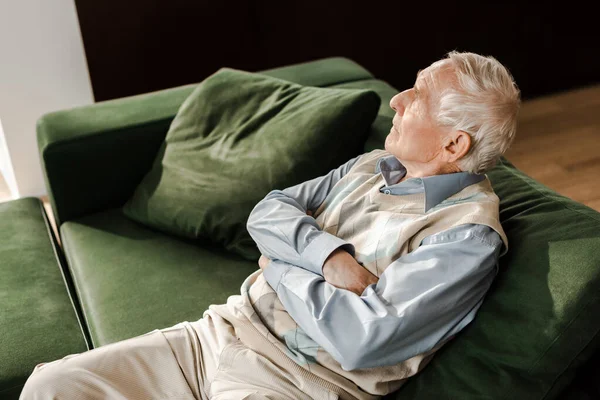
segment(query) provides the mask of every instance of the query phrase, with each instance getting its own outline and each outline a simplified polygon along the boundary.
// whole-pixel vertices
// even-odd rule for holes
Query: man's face
[[[413,88],[408,89],[394,96],[390,102],[390,107],[396,111],[393,121],[393,125],[385,141],[385,149],[392,154],[402,162],[424,163],[435,162],[442,150],[443,146],[442,140],[446,137],[446,130],[435,123],[434,116],[437,110],[438,94],[451,83],[453,72],[446,64],[440,68],[434,69],[429,67],[419,72]]]

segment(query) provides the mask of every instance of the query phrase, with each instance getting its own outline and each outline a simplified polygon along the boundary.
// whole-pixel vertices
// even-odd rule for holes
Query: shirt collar
[[[462,172],[447,174],[443,174],[419,178],[412,178],[402,182],[396,183],[405,176],[406,170],[399,160],[392,155],[382,157],[377,161],[375,173],[381,173],[386,185],[386,193],[397,195],[402,195],[420,193],[425,192],[425,212],[434,207],[449,197],[457,193],[466,187],[479,182],[485,179],[485,175],[466,172]]]

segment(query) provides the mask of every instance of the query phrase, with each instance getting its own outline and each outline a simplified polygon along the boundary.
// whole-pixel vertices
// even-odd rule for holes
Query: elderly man
[[[520,97],[510,73],[496,59],[471,53],[450,52],[447,57],[418,72],[414,87],[395,95],[389,103],[395,114],[384,148],[358,156],[324,176],[281,191],[272,191],[252,210],[247,227],[262,254],[258,269],[243,282],[240,295],[230,296],[225,305],[211,305],[200,320],[177,325],[38,366],[24,388],[22,399],[38,398],[309,399],[374,399],[398,389],[407,379],[422,370],[438,350],[473,320],[498,270],[498,257],[509,248],[499,220],[499,202],[485,174],[508,148],[514,138]]]

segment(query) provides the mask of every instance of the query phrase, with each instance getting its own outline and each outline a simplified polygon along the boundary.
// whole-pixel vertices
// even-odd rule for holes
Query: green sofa
[[[0,398],[16,398],[31,369],[38,363],[115,342],[184,321],[198,320],[210,304],[224,303],[229,295],[238,294],[241,281],[258,268],[257,264],[228,253],[207,241],[193,241],[170,236],[133,222],[120,211],[152,163],[178,108],[197,85],[189,85],[47,114],[37,122],[39,150],[54,217],[59,228],[62,248],[57,247],[39,199],[22,199],[0,205],[0,228],[15,231],[3,234],[0,249],[0,306],[5,313],[1,315]],[[600,213],[560,196],[528,177],[504,160],[488,174],[501,200],[501,220],[511,243],[510,252],[501,259],[500,272],[475,320],[437,354],[424,371],[385,399],[505,399],[591,399],[599,397],[600,355],[599,285],[600,271]],[[327,87],[374,89],[382,98],[381,107],[363,151],[381,148],[394,116],[388,101],[399,91],[347,58],[330,58],[265,71],[261,73],[302,84]]]

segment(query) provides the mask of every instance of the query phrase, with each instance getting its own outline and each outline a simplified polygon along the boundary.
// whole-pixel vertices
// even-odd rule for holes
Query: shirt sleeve
[[[465,224],[426,238],[416,250],[399,258],[387,267],[376,284],[369,285],[360,296],[348,290],[337,288],[325,281],[323,277],[281,261],[272,261],[263,271],[265,278],[274,289],[289,314],[307,334],[337,360],[345,370],[393,365],[434,348],[438,343],[453,336],[472,321],[498,271],[497,261],[502,244],[499,234],[485,225]]]
[[[271,260],[275,259],[287,262],[315,273],[322,275],[322,267],[324,262],[331,253],[338,248],[342,247],[354,256],[354,245],[331,234],[322,231],[314,218],[306,214],[307,210],[316,211],[338,181],[345,176],[360,156],[357,156],[325,175],[282,190],[273,190],[253,208],[247,223],[247,230],[262,254]]]

